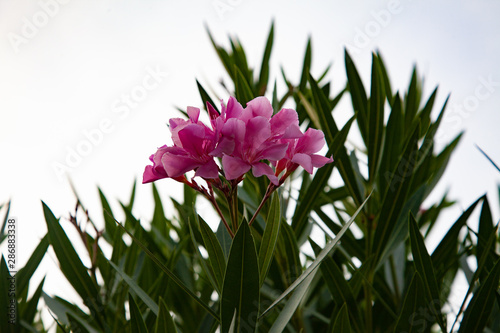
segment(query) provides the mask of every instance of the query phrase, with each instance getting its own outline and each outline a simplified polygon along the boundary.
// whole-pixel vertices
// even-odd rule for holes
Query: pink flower
[[[164,178],[172,178],[176,179],[184,176],[185,173],[192,170],[196,170],[195,175],[207,179],[213,179],[218,178],[218,167],[213,157],[210,153],[216,146],[215,133],[209,128],[198,120],[200,109],[189,107],[188,110],[189,120],[177,119],[175,118],[170,120],[170,128],[174,145],[173,147],[164,146],[160,147],[155,154],[151,155],[150,159],[154,164],[146,166],[143,178],[143,184]]]
[[[297,113],[290,109],[284,109],[272,118],[273,110],[271,104],[265,97],[257,97],[248,103],[244,110],[235,99],[231,97],[226,108],[223,103],[221,115],[213,118],[216,125],[221,130],[216,130],[220,137],[218,146],[211,154],[221,158],[226,179],[231,180],[240,178],[251,169],[255,177],[266,175],[274,185],[278,185],[278,179],[267,161],[277,161],[284,157],[289,143],[278,140],[282,138],[296,138],[302,135],[298,126],[298,120]]]
[[[325,164],[333,162],[333,158],[329,158],[315,154],[325,145],[324,135],[322,131],[310,128],[309,128],[302,137],[297,139],[285,140],[290,142],[284,158],[277,162],[276,167],[276,174],[279,175],[283,170],[287,170],[285,178],[300,165],[309,173],[312,174],[314,168],[319,168],[324,166]]]

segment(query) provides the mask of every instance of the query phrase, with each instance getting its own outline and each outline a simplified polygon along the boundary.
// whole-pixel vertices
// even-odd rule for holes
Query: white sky
[[[495,217],[499,217],[497,186],[499,174],[473,145],[478,144],[499,164],[500,118],[500,41],[498,35],[500,28],[500,3],[493,1],[444,1],[438,4],[428,1],[353,1],[348,3],[337,1],[265,1],[231,0],[207,1],[28,1],[0,0],[0,155],[0,203],[12,199],[11,215],[18,218],[18,259],[23,265],[46,230],[40,200],[44,200],[57,216],[67,216],[74,208],[75,200],[65,178],[59,179],[54,169],[54,163],[66,164],[69,150],[88,148],[88,154],[75,163],[68,173],[95,221],[102,221],[96,185],[100,186],[118,211],[117,199],[127,201],[134,177],[140,180],[149,155],[169,139],[166,121],[177,114],[174,107],[202,106],[195,83],[196,77],[206,86],[212,85],[222,98],[227,99],[217,83],[223,71],[202,24],[207,23],[218,42],[227,45],[227,35],[238,35],[246,50],[249,62],[258,68],[272,18],[275,18],[275,42],[272,58],[272,77],[277,76],[280,64],[294,82],[298,82],[307,36],[313,37],[313,73],[317,75],[333,60],[333,90],[338,91],[345,83],[343,49],[346,44],[367,86],[370,73],[371,52],[378,49],[384,57],[394,88],[406,90],[414,63],[425,78],[424,99],[438,83],[440,85],[435,111],[439,109],[448,93],[452,95],[441,133],[445,144],[462,129],[466,133],[433,197],[436,201],[446,188],[459,203],[450,213],[449,224],[481,194],[488,193]],[[152,216],[151,185],[138,185],[136,213],[145,218]],[[169,195],[179,198],[179,186],[167,180],[157,184],[166,202]],[[61,278],[51,272],[46,282],[48,290],[64,295],[68,291],[58,292]],[[94,138],[95,143],[86,146],[86,133],[94,132],[100,127],[108,132]],[[133,92],[142,99],[128,108],[122,99]],[[44,262],[45,271],[49,271],[55,257],[51,252]],[[343,119],[347,116],[338,110],[335,116]],[[157,72],[156,80],[151,79],[151,72]]]

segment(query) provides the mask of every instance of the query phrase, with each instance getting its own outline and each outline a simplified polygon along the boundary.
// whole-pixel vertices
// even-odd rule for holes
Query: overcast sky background
[[[76,202],[62,169],[66,170],[93,218],[101,223],[100,205],[96,187],[100,186],[110,200],[115,211],[119,212],[118,200],[127,201],[134,179],[140,179],[149,156],[170,137],[166,124],[169,118],[179,116],[174,107],[202,106],[195,83],[195,78],[227,100],[227,96],[218,84],[219,78],[226,77],[204,29],[205,22],[219,43],[228,46],[227,34],[238,36],[246,50],[249,63],[258,69],[271,21],[275,19],[275,41],[272,57],[271,79],[280,81],[279,66],[283,66],[289,77],[297,84],[308,35],[313,39],[313,74],[318,75],[332,61],[333,91],[340,91],[345,83],[343,49],[347,46],[368,89],[372,52],[378,49],[384,57],[394,89],[406,90],[414,63],[424,78],[424,99],[439,85],[434,118],[450,92],[451,98],[439,136],[441,145],[447,143],[463,129],[466,133],[431,201],[439,199],[446,189],[459,203],[449,211],[443,226],[449,225],[478,197],[487,192],[496,220],[499,215],[497,186],[500,175],[473,145],[478,145],[500,164],[500,119],[500,39],[500,3],[496,1],[444,1],[437,3],[426,1],[252,1],[246,0],[194,1],[28,1],[0,0],[0,155],[0,203],[12,199],[11,216],[18,217],[18,259],[22,267],[46,230],[40,200],[45,200],[56,216],[68,217]],[[151,185],[138,185],[136,214],[146,219],[152,215]],[[47,291],[63,295],[71,293],[51,271],[46,281]],[[170,196],[179,197],[179,188],[174,181],[166,180],[156,183],[165,200]],[[56,264],[51,250],[38,274],[39,279]],[[350,113],[347,94],[344,101],[346,111],[335,111],[341,124]],[[136,97],[127,103],[126,96],[132,94]],[[63,222],[69,233],[74,232]]]

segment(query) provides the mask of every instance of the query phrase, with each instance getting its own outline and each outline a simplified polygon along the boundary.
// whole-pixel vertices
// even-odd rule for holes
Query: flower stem
[[[265,203],[270,197],[272,193],[277,188],[274,184],[270,183],[262,200],[254,214],[249,222],[249,226],[251,226],[253,222],[254,222]]]
[[[234,238],[234,234],[227,222],[223,214],[218,205],[210,182],[207,182],[207,184],[210,192],[209,194],[206,190],[204,191],[200,191],[212,204],[221,218],[222,221],[227,230],[231,237],[232,238]]]

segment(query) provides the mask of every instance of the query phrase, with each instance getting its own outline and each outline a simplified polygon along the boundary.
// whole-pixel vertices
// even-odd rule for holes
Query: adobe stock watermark
[[[227,13],[230,12],[234,11],[243,1],[244,0],[214,0],[213,2],[212,0],[212,5],[218,16],[221,20],[224,20]]]
[[[345,44],[346,48],[351,52],[358,54],[360,53],[362,49],[370,45],[371,41],[379,36],[382,30],[387,27],[391,23],[394,16],[399,14],[404,10],[400,0],[389,0],[385,8],[376,11],[372,10],[369,15],[373,18],[367,22],[362,29],[358,27],[355,28],[355,34],[352,40],[353,44]]]
[[[60,11],[61,6],[70,2],[70,0],[40,0],[38,4],[40,8],[30,17],[23,16],[19,33],[9,32],[7,36],[11,46],[17,55],[20,51],[20,46],[26,44],[38,35],[39,31],[45,27]]]
[[[149,66],[144,69],[146,73],[140,83],[135,85],[127,92],[121,94],[119,98],[115,99],[112,103],[110,108],[112,113],[119,118],[114,120],[110,117],[105,117],[100,120],[96,127],[89,129],[83,129],[81,133],[83,137],[73,146],[66,145],[66,154],[63,161],[53,161],[52,168],[59,181],[62,181],[64,176],[67,172],[80,166],[84,159],[93,152],[94,148],[102,144],[106,135],[110,134],[115,130],[117,120],[124,120],[130,115],[131,111],[139,107],[141,103],[147,98],[152,91],[158,88],[168,75],[168,73],[163,71],[157,66],[153,68]]]

